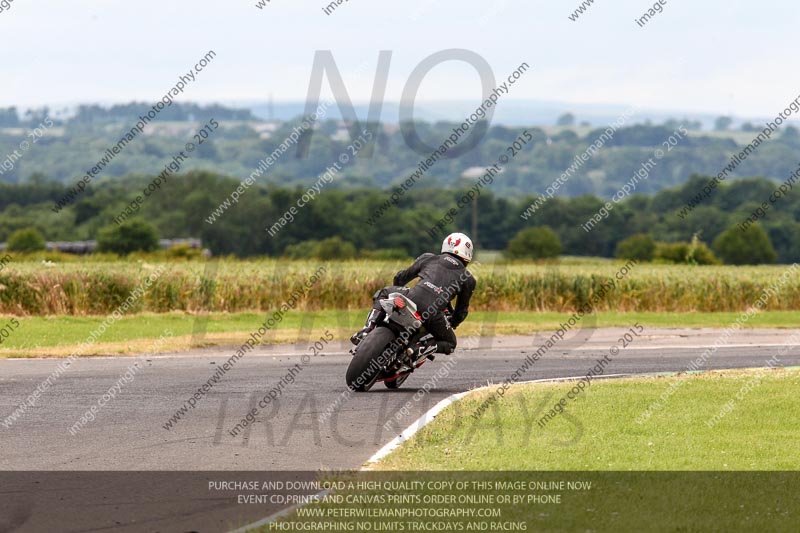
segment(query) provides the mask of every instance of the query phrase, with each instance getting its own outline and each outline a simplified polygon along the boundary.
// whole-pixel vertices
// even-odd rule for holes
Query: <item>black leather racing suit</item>
[[[379,299],[388,297],[390,292],[401,292],[415,303],[427,331],[432,334],[437,344],[437,351],[446,354],[452,353],[458,343],[453,330],[466,319],[469,311],[469,303],[476,284],[475,279],[459,258],[447,253],[439,255],[427,253],[417,258],[410,267],[397,273],[393,279],[394,286],[386,287],[374,295],[376,309],[380,309]],[[457,298],[450,323],[445,318],[442,311],[448,307],[453,298]],[[417,277],[421,280],[411,289],[403,286]]]

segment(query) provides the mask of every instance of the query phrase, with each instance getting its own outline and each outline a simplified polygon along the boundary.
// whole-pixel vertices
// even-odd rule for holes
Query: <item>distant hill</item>
[[[738,130],[714,132],[700,131],[698,121],[674,119],[660,124],[636,123],[643,115],[635,115],[591,154],[586,149],[599,141],[610,119],[598,126],[580,125],[581,113],[575,112],[576,126],[504,126],[494,122],[478,146],[456,159],[442,158],[424,172],[419,187],[462,188],[476,170],[496,163],[501,155],[512,155],[508,148],[526,129],[531,138],[505,166],[492,188],[495,194],[508,197],[541,193],[566,171],[570,177],[555,193],[560,196],[591,194],[604,198],[615,194],[659,148],[665,152],[646,178],[637,183],[636,192],[654,192],[683,184],[692,174],[717,175],[758,133]],[[286,186],[312,183],[344,153],[348,153],[349,136],[347,126],[336,118],[336,106],[331,106],[325,120],[317,122],[307,159],[298,159],[295,144],[266,166],[265,157],[274,153],[299,124],[303,105],[274,104],[273,115],[296,113],[290,119],[266,121],[258,117],[264,110],[241,110],[219,105],[207,106],[175,105],[144,128],[144,132],[127,142],[120,153],[107,161],[93,181],[115,180],[133,174],[158,174],[192,141],[197,149],[181,161],[179,171],[204,170],[243,179],[262,166],[259,183]],[[71,117],[63,117],[44,130],[23,154],[12,156],[43,114],[33,114],[13,127],[0,127],[0,154],[10,154],[0,165],[0,181],[12,183],[28,181],[34,173],[63,183],[75,183],[130,132],[143,105],[134,103],[105,108],[86,106]],[[346,189],[366,187],[387,188],[406,180],[438,145],[442,144],[460,122],[418,120],[416,128],[429,147],[418,151],[409,148],[397,125],[389,120],[377,126],[377,144],[373,158],[355,157],[348,161],[330,187]],[[731,177],[758,176],[784,180],[800,159],[800,136],[794,127],[785,126],[729,173]],[[430,108],[420,105],[418,115],[449,115],[453,107]],[[195,136],[205,126],[207,137],[201,144]],[[387,118],[398,109],[387,106],[382,116]],[[552,118],[543,106],[540,123]],[[675,137],[675,132],[683,126],[688,134]],[[219,129],[208,126],[211,118],[220,124]],[[366,117],[366,109],[357,110],[361,118]]]
[[[507,99],[498,104],[492,124],[510,126],[548,126],[555,125],[559,117],[566,113],[574,113],[577,123],[586,122],[595,127],[605,126],[613,122],[632,106],[623,104],[579,104],[555,101],[523,100]],[[460,122],[475,109],[477,101],[419,101],[414,109],[415,119],[430,122],[443,121]],[[258,119],[290,120],[305,113],[304,101],[286,102],[249,101],[228,104],[250,110]],[[660,124],[671,119],[698,122],[703,130],[712,130],[719,115],[693,112],[641,109],[631,122]],[[381,122],[399,124],[399,102],[384,102],[381,115]],[[732,128],[737,128],[742,124],[748,122],[759,124],[765,123],[768,117],[732,117]],[[367,118],[369,103],[355,101],[354,108],[358,117],[362,119]],[[337,104],[329,109],[328,117],[337,120],[342,118]]]

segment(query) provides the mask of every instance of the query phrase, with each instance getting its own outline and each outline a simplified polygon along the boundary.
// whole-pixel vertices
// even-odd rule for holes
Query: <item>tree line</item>
[[[212,224],[208,216],[241,184],[240,180],[205,171],[194,171],[173,177],[158,194],[152,194],[131,219],[151,224],[160,238],[199,237],[214,255],[255,256],[306,256],[325,240],[327,246],[347,255],[394,254],[412,256],[438,247],[448,231],[471,231],[473,212],[477,213],[477,242],[479,249],[504,250],[521,231],[533,228],[549,228],[558,239],[557,254],[614,257],[621,242],[635,235],[645,234],[658,243],[689,243],[694,239],[712,245],[729,229],[742,234],[745,245],[755,233],[742,233],[738,226],[772,194],[778,184],[765,178],[742,179],[722,184],[708,200],[681,219],[677,212],[709,179],[695,174],[684,185],[652,194],[636,194],[618,204],[601,223],[587,233],[580,225],[597,212],[608,199],[590,195],[572,198],[554,197],[525,220],[520,216],[535,198],[531,195],[508,199],[487,188],[476,198],[477,210],[462,201],[467,189],[441,189],[434,180],[422,182],[400,198],[397,208],[373,226],[366,222],[370,214],[387,199],[387,189],[343,187],[336,181],[296,211],[292,221],[271,237],[267,229],[296,204],[309,187],[254,184]],[[115,226],[113,218],[153,177],[135,174],[124,180],[105,180],[93,185],[72,205],[56,214],[50,208],[65,192],[65,186],[36,175],[26,184],[0,184],[0,241],[6,241],[15,231],[34,227],[48,240],[92,240]],[[789,193],[747,231],[763,232],[775,257],[768,253],[755,262],[800,262],[800,195]],[[447,213],[451,223],[436,225]]]

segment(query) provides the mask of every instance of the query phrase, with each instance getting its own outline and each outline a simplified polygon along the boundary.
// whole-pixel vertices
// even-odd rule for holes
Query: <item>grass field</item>
[[[82,355],[106,355],[177,351],[200,346],[231,345],[243,342],[265,319],[265,313],[215,313],[202,315],[175,312],[171,313],[142,313],[124,317],[110,327],[90,346],[80,351]],[[76,352],[89,335],[102,324],[104,317],[80,316],[24,317],[17,319],[20,325],[0,342],[0,357],[65,357]],[[363,324],[365,310],[292,312],[267,336],[266,343],[302,343],[327,331],[331,332],[336,340],[345,340]],[[457,331],[459,336],[524,335],[539,331],[556,330],[569,316],[562,313],[511,312],[475,311]],[[595,319],[585,319],[581,327],[627,327],[636,322],[651,328],[724,328],[730,326],[739,315],[735,313],[632,313],[600,312]],[[800,311],[768,311],[756,315],[744,324],[744,328],[800,328]],[[9,323],[12,317],[0,317],[0,328]]]
[[[800,408],[800,371],[792,369],[711,372],[662,378],[649,377],[594,382],[577,400],[569,401],[564,412],[540,428],[537,421],[575,384],[564,383],[517,385],[476,421],[471,416],[490,392],[478,392],[446,409],[410,441],[379,464],[379,470],[463,470],[486,471],[529,470],[576,471],[669,471],[800,470],[800,428],[796,423],[796,414]],[[670,397],[668,403],[640,425],[636,420],[676,379],[683,382]],[[715,423],[712,418],[721,412],[730,400],[735,400],[732,410]]]
[[[304,261],[266,260],[241,261],[235,260],[152,262],[140,261],[38,262],[14,258],[0,273],[0,313],[21,316],[71,315],[76,316],[111,314],[149,276],[159,275],[145,294],[134,302],[128,312],[262,312],[277,308],[297,291],[303,292],[304,285],[318,268],[326,270],[301,299],[298,308],[305,310],[342,309],[362,309],[369,305],[372,293],[390,282],[395,272],[406,266],[406,262],[354,261],[319,263]],[[766,301],[766,308],[774,311],[800,309],[800,276],[785,266],[738,267],[639,264],[633,267],[596,306],[597,311],[645,312],[740,312],[747,309],[786,273],[785,283],[773,291]],[[488,262],[471,265],[479,283],[471,305],[477,310],[560,312],[573,311],[586,304],[619,269],[623,263],[616,261],[578,261],[568,260],[546,264]]]

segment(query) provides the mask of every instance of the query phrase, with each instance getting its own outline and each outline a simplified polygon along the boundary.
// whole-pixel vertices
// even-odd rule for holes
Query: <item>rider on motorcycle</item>
[[[397,273],[393,281],[394,285],[385,287],[373,295],[374,305],[368,316],[364,328],[351,337],[351,342],[357,345],[386,315],[378,302],[394,292],[400,292],[416,304],[424,326],[431,335],[439,353],[449,354],[456,348],[457,340],[453,330],[466,319],[469,309],[469,302],[476,285],[475,279],[465,266],[472,260],[474,251],[472,242],[468,236],[462,233],[452,233],[444,239],[440,255],[426,253],[417,258],[410,267]],[[442,312],[449,308],[452,298],[458,298],[449,323]],[[417,277],[421,279],[413,288],[403,286]]]

